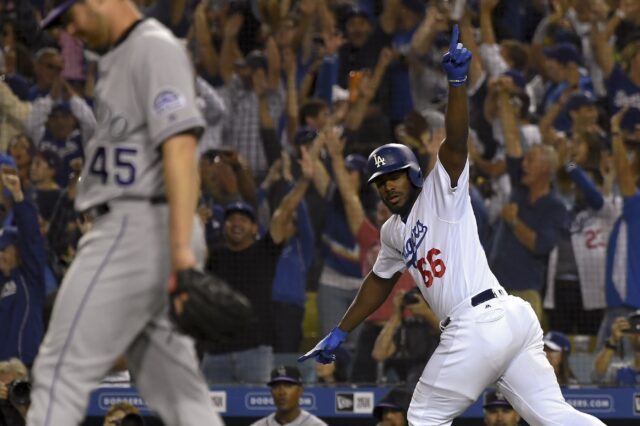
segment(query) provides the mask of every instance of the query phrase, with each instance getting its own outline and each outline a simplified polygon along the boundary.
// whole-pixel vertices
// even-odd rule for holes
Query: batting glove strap
[[[463,76],[465,77],[461,79],[449,79],[448,81],[451,87],[458,87],[463,85],[465,84],[467,80],[467,76]]]

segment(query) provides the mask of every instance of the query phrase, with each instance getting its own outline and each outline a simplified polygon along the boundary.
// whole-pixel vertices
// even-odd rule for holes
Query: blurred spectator
[[[323,364],[318,362],[314,363],[317,381],[317,383],[328,386],[333,386],[346,383],[349,383],[349,369],[351,362],[351,357],[348,351],[343,348],[338,348],[335,352],[336,357],[335,361],[329,364]]]
[[[0,426],[21,426],[25,425],[26,416],[30,403],[30,390],[31,386],[29,382],[28,371],[25,365],[18,358],[12,358],[8,360],[0,362]]]
[[[635,311],[627,317],[617,317],[612,323],[609,336],[596,356],[594,367],[594,377],[600,383],[609,385],[630,386],[640,384],[640,311]]]
[[[545,334],[543,339],[546,356],[554,370],[557,379],[560,386],[577,385],[577,380],[571,369],[569,361],[571,350],[571,344],[569,338],[563,333],[556,331],[550,331]]]
[[[407,413],[412,397],[412,391],[407,388],[399,386],[392,389],[376,404],[373,410],[373,416],[378,422],[375,426],[408,426]]]
[[[359,73],[366,69],[373,70],[382,48],[391,44],[391,34],[395,31],[397,9],[399,4],[399,0],[384,1],[384,10],[379,20],[379,24],[375,22],[369,12],[364,9],[353,7],[347,12],[345,20],[345,28],[346,42],[340,48],[338,52],[338,59],[339,67],[337,83],[341,88],[353,88],[352,82],[356,75],[351,72]]]
[[[260,133],[260,120],[259,115],[261,108],[267,110],[274,122],[278,122],[284,107],[284,92],[279,81],[273,82],[268,79],[269,67],[272,66],[261,51],[253,51],[244,58],[233,60],[239,50],[237,46],[237,34],[239,26],[231,27],[232,22],[228,22],[226,29],[221,54],[221,61],[229,68],[221,69],[221,75],[226,84],[219,90],[224,99],[229,112],[229,119],[225,133],[225,138],[229,143],[248,163],[257,179],[264,177],[268,169],[268,164]]]
[[[75,90],[82,94],[84,90],[85,76],[85,62],[83,52],[83,46],[82,42],[65,31],[60,31],[57,42],[61,49],[61,54],[64,66],[60,76],[70,83]]]
[[[298,206],[292,219],[287,225],[285,238],[287,242],[282,251],[276,269],[272,290],[272,305],[274,324],[274,340],[273,349],[275,353],[293,353],[299,351],[302,338],[302,326],[305,310],[305,301],[306,277],[313,260],[315,239],[313,229],[306,204],[303,199]],[[287,154],[283,153],[281,159],[274,162],[260,188],[260,198],[266,198],[273,183],[280,180],[286,182],[287,192],[293,188],[293,176],[291,170],[291,161]]]
[[[305,155],[302,166],[303,176],[283,200],[272,216],[268,231],[258,240],[258,226],[255,210],[246,202],[238,202],[227,205],[225,212],[224,233],[226,241],[225,247],[210,248],[207,269],[224,279],[235,289],[243,293],[252,303],[254,317],[248,330],[240,336],[227,343],[203,346],[206,353],[203,362],[204,373],[210,383],[257,383],[266,381],[273,358],[273,349],[274,325],[271,301],[272,286],[278,260],[288,237],[287,226],[292,220],[296,209],[301,201],[314,173],[312,160]]]
[[[201,137],[198,146],[198,151],[201,155],[205,152],[214,149],[220,149],[223,144],[222,134],[224,125],[228,119],[228,109],[218,91],[211,86],[206,80],[196,75],[195,83],[198,105],[206,121],[206,128],[204,133]]]
[[[408,292],[400,291],[396,292],[393,299],[394,310],[392,315],[380,332],[372,350],[372,356],[376,361],[385,363],[385,370],[390,370],[394,372],[400,381],[408,383],[412,386],[417,383],[427,362],[438,345],[440,332],[439,327],[439,322],[424,299],[417,289]],[[411,315],[403,316],[405,310],[409,311]]]
[[[119,402],[110,406],[104,418],[103,426],[142,426],[144,423],[139,411],[135,406],[127,402]]]
[[[449,16],[445,9],[447,3],[439,1],[435,1],[428,4],[425,15],[411,39],[411,45],[408,57],[405,53],[399,60],[408,63],[412,100],[416,111],[423,111],[430,108],[441,110],[446,102],[447,84],[446,76],[439,64],[443,46],[443,34],[449,31]]]
[[[57,79],[50,94],[42,97],[35,101],[31,112],[27,120],[27,133],[39,149],[49,149],[57,153],[62,161],[62,167],[58,177],[58,182],[61,187],[65,187],[73,167],[73,162],[84,158],[83,144],[90,140],[96,127],[96,120],[92,111],[84,100],[79,96],[67,82],[62,79]],[[96,167],[93,163],[90,167]]]
[[[79,176],[79,171],[75,171],[71,176],[67,187],[62,191],[54,208],[50,219],[47,234],[47,240],[50,248],[49,255],[54,274],[60,282],[64,274],[74,258],[77,244],[82,234],[80,224],[82,217],[75,211],[74,204]]]
[[[50,150],[40,150],[34,157],[31,168],[31,180],[33,184],[35,192],[35,200],[39,213],[44,220],[48,222],[51,218],[54,209],[60,196],[61,191],[56,179],[57,175],[61,169],[61,163],[60,159],[56,153]]]
[[[25,131],[25,124],[30,114],[32,108],[31,103],[20,100],[11,90],[5,81],[0,80],[0,151],[6,152],[9,142],[15,137],[22,135]]]
[[[22,133],[12,138],[9,142],[7,153],[15,160],[18,171],[18,174],[21,180],[23,187],[30,188],[31,184],[31,164],[35,155],[37,150],[32,140]]]
[[[36,208],[24,197],[16,170],[3,165],[1,175],[3,189],[10,193],[13,201],[13,211],[16,227],[4,226],[0,232],[0,278],[2,282],[0,293],[0,324],[21,324],[21,327],[0,327],[0,359],[6,359],[10,357],[17,357],[28,366],[32,365],[42,339],[43,331],[42,315],[45,295],[44,273],[46,262],[45,244],[39,230]]]
[[[513,408],[500,391],[492,390],[485,393],[483,402],[484,416],[484,422],[485,426],[518,426],[520,423],[520,416]]]
[[[34,62],[35,84],[29,89],[28,98],[31,102],[39,98],[47,95],[53,89],[55,82],[60,79],[64,66],[64,60],[59,50],[51,47],[46,47],[37,51],[34,56]]]
[[[630,42],[622,51],[620,57],[620,63],[616,63],[613,50],[608,43],[606,31],[594,31],[592,38],[595,51],[596,59],[604,75],[608,101],[609,113],[614,114],[623,107],[627,106],[640,108],[640,40]],[[640,6],[636,8],[640,10]]]
[[[557,245],[557,249],[552,252],[547,273],[548,279],[545,300],[545,308],[556,308],[549,312],[549,322],[552,329],[572,334],[596,334],[602,319],[603,310],[606,306],[604,289],[606,262],[606,248],[611,230],[620,213],[620,207],[617,199],[609,192],[613,182],[613,166],[607,163],[608,158],[603,158],[601,168],[584,170],[573,162],[566,163],[566,171],[574,185],[575,200],[571,213],[572,220],[567,233],[563,233]]]
[[[510,202],[502,209],[501,216],[502,220],[498,226],[489,259],[494,274],[510,293],[521,297],[530,303],[541,321],[542,314],[541,292],[544,286],[549,253],[557,243],[561,233],[568,225],[568,216],[566,208],[551,185],[558,166],[557,154],[550,145],[534,145],[525,154],[521,142],[520,136],[515,125],[515,115],[504,98],[510,96],[505,92],[501,92],[503,99],[500,103],[500,111],[506,145],[507,165],[512,190]]]
[[[640,115],[638,110],[634,108],[628,110],[624,108],[617,113],[611,118],[611,129],[613,156],[618,186],[623,199],[622,214],[613,227],[608,244],[605,281],[607,308],[598,335],[597,349],[601,348],[615,318],[626,315],[640,308],[640,237],[640,160],[639,145],[633,142],[625,144],[625,138],[637,135],[640,122]]]
[[[590,77],[585,69],[581,67],[582,57],[577,48],[572,43],[559,43],[544,49],[545,59],[545,67],[547,75],[551,82],[545,93],[543,100],[543,110],[546,111],[560,98],[563,92],[569,88],[576,90],[583,94],[588,95],[593,97],[593,85]],[[559,130],[566,132],[570,130],[571,123],[567,110],[562,110],[554,122],[554,127]]]
[[[300,408],[300,400],[304,391],[301,372],[295,366],[280,366],[271,371],[271,380],[267,383],[270,388],[276,408],[276,412],[253,423],[251,426],[290,425],[326,426],[325,422],[305,410]]]
[[[615,25],[616,47],[618,50],[622,50],[630,42],[632,38],[640,33],[640,5],[637,1],[631,0],[620,0],[618,8],[612,20],[614,20]]]
[[[346,209],[336,185],[332,180],[326,167],[315,150],[315,159],[314,185],[319,194],[324,197],[326,204],[324,228],[322,232],[322,254],[324,262],[318,288],[318,310],[321,333],[328,333],[339,320],[346,309],[355,297],[361,283],[362,273],[359,263],[359,247],[349,227],[346,216]],[[349,173],[349,183],[353,188],[357,188],[359,194],[368,187],[366,174],[366,159],[359,155],[353,154],[344,159],[344,165]],[[337,138],[332,128],[324,132],[320,133],[315,143],[319,148],[324,146],[327,138]],[[356,328],[350,335],[349,343],[352,349],[357,341],[360,328]]]

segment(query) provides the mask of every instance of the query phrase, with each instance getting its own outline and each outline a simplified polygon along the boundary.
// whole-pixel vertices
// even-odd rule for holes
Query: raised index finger
[[[459,36],[459,31],[458,24],[455,24],[453,27],[450,44],[449,51],[449,53],[453,53],[457,47]]]

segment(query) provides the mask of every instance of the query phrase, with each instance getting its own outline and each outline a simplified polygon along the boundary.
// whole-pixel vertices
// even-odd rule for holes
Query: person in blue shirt
[[[498,226],[489,259],[493,273],[511,294],[521,297],[531,304],[539,319],[542,319],[542,309],[541,294],[544,286],[549,254],[557,243],[563,230],[568,226],[569,218],[568,213],[552,184],[558,165],[558,159],[554,148],[548,145],[534,145],[525,153],[519,138],[513,136],[518,129],[505,129],[505,137],[507,160],[507,168],[512,188],[511,199],[501,212],[502,221]]]
[[[592,97],[594,96],[594,90],[592,81],[586,70],[581,66],[582,60],[582,56],[576,47],[570,43],[560,43],[545,49],[545,66],[547,74],[552,81],[544,96],[543,103],[545,111],[554,103],[558,101],[563,93],[568,89],[578,90],[579,92]],[[568,110],[564,108],[554,121],[553,126],[557,129],[568,133],[571,129],[571,121]]]
[[[602,70],[604,77],[604,81],[607,92],[609,112],[614,114],[625,106],[634,106],[640,109],[640,39],[630,43],[622,50],[620,63],[616,63],[613,52],[613,48],[609,45],[606,31],[594,32],[593,39],[593,43],[596,61]]]
[[[1,174],[3,190],[9,193],[13,201],[13,210],[16,227],[6,225],[0,231],[0,313],[0,359],[16,357],[30,367],[33,363],[43,336],[43,321],[42,317],[45,295],[45,274],[46,258],[44,240],[39,230],[36,208],[24,195],[15,169],[3,165]]]
[[[615,319],[621,316],[626,316],[630,313],[640,308],[640,165],[640,147],[635,144],[625,144],[625,138],[637,133],[637,129],[640,124],[640,115],[636,111],[625,108],[614,115],[611,120],[611,128],[613,155],[618,184],[623,200],[622,215],[615,223],[608,242],[605,278],[605,284],[607,307],[598,335],[597,344],[597,350],[602,347]],[[625,118],[627,114],[631,114],[631,119]],[[634,146],[631,150],[628,145]]]
[[[303,199],[296,209],[292,220],[288,222],[285,229],[287,242],[282,250],[277,264],[271,293],[274,330],[273,349],[274,353],[290,353],[298,351],[302,340],[302,326],[305,310],[307,273],[314,259],[314,250],[315,240],[313,227],[306,203]],[[258,189],[258,203],[259,209],[268,208],[269,201],[274,199],[273,195],[282,189],[289,193],[293,188],[293,176],[291,170],[291,162],[284,153],[281,159],[276,160],[271,166],[265,179]],[[286,188],[281,188],[275,184],[280,184]],[[270,204],[279,205],[279,201]]]

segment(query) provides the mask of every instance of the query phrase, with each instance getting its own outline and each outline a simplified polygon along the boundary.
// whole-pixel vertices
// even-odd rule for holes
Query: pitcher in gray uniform
[[[159,414],[166,425],[221,425],[222,421],[214,412],[205,382],[198,369],[193,340],[175,331],[168,317],[168,283],[171,272],[202,267],[204,252],[203,232],[195,218],[197,195],[197,142],[204,123],[196,106],[193,74],[186,51],[168,30],[152,18],[144,20],[131,0],[57,0],[57,6],[43,22],[42,27],[58,24],[101,54],[98,83],[95,91],[97,126],[94,137],[85,145],[86,160],[78,189],[75,209],[87,213],[93,220],[92,229],[80,240],[77,256],[64,280],[53,311],[48,331],[35,362],[32,402],[28,417],[29,426],[61,426],[78,425],[84,417],[90,391],[98,384],[121,354],[125,354],[135,384],[148,406]]]

